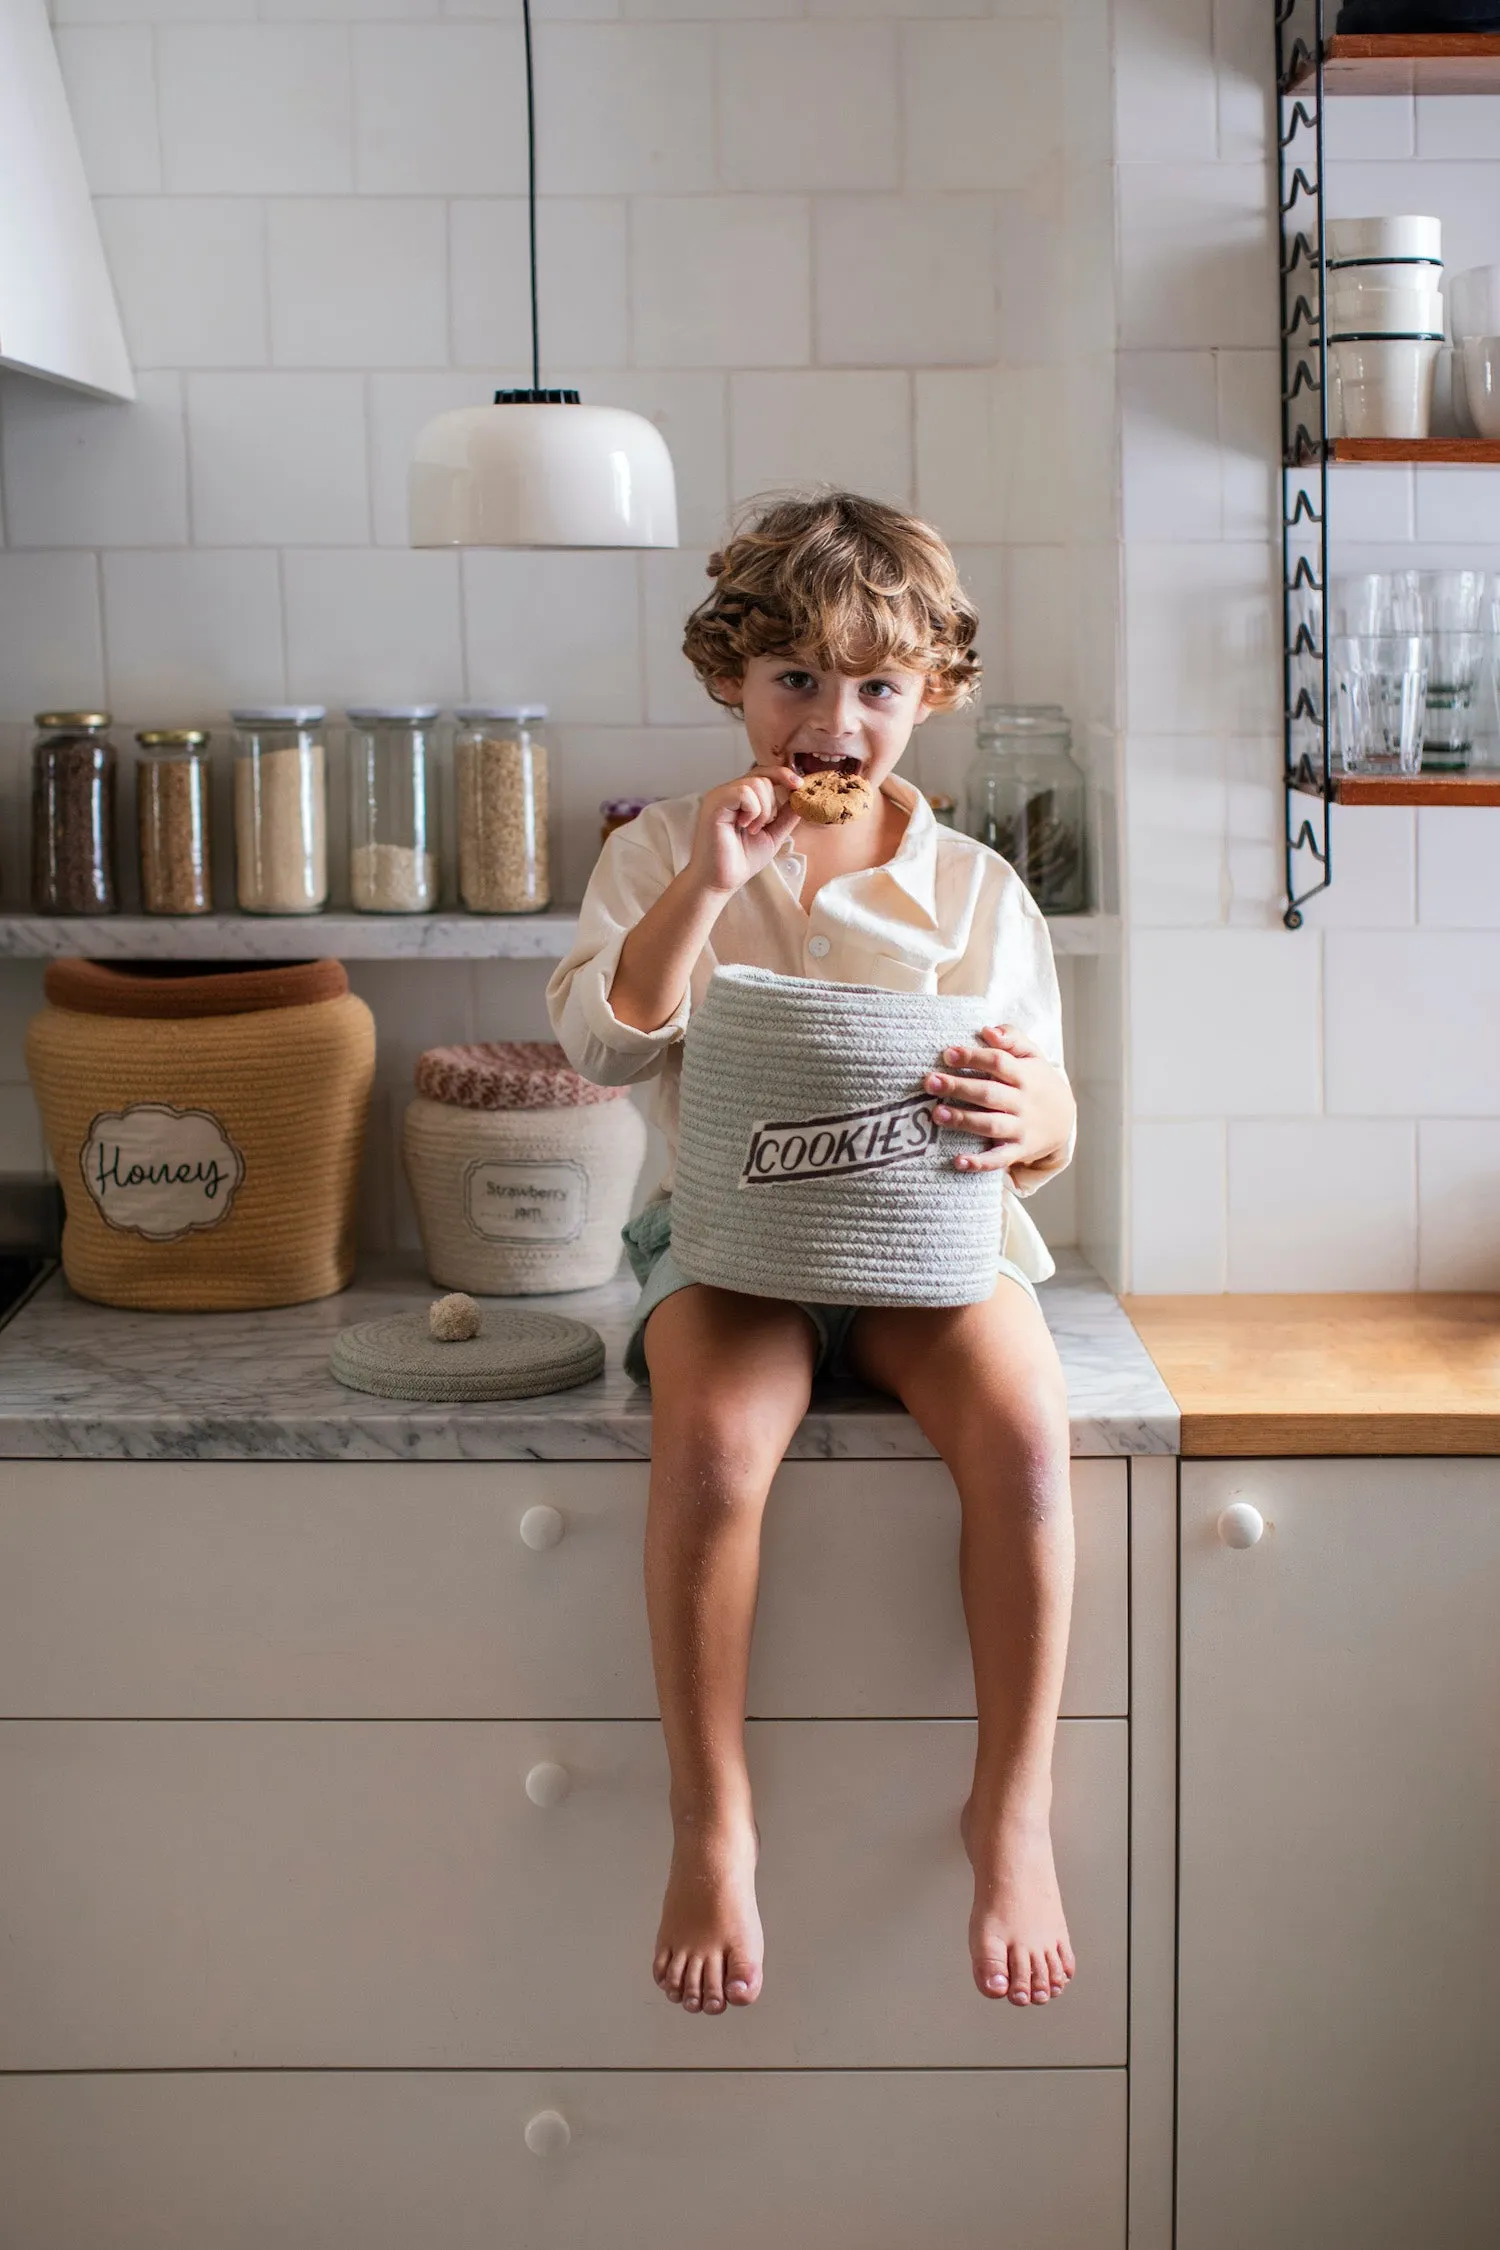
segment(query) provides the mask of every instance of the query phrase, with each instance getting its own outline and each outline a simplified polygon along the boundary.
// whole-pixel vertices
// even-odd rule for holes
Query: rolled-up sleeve
[[[674,877],[670,832],[652,807],[607,839],[587,887],[580,913],[578,939],[549,982],[546,998],[551,1024],[573,1067],[598,1085],[626,1085],[647,1079],[659,1072],[665,1052],[683,1037],[689,1016],[690,990],[685,990],[673,1015],[656,1030],[645,1031],[619,1021],[609,1000],[625,939]]]

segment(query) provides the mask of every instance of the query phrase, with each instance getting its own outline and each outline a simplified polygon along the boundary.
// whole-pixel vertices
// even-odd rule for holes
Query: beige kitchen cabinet
[[[1500,1507],[1500,1461],[1426,1458],[1184,1462],[1181,1505],[1180,1908],[1177,2250],[1491,2250],[1500,2237]]]

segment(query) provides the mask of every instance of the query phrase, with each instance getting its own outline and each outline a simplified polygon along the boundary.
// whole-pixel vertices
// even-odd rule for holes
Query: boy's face
[[[757,766],[791,767],[804,775],[826,770],[855,773],[876,788],[897,764],[914,728],[929,716],[926,674],[892,667],[859,676],[824,669],[800,657],[767,655],[750,659],[742,680],[718,683],[721,692],[741,708],[751,751]]]

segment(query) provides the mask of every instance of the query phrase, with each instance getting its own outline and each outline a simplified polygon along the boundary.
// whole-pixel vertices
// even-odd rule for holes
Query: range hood
[[[0,364],[107,398],[133,400],[135,383],[43,0],[0,0]]]

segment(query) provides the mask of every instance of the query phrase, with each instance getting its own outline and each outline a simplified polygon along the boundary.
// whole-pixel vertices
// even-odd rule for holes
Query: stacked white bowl
[[[1441,221],[1433,216],[1406,215],[1329,221],[1325,244],[1330,435],[1352,438],[1426,438],[1431,432],[1434,386],[1443,340]]]
[[[1462,370],[1464,401],[1469,428],[1462,433],[1500,440],[1500,265],[1469,269],[1452,277],[1449,302],[1454,343]]]

